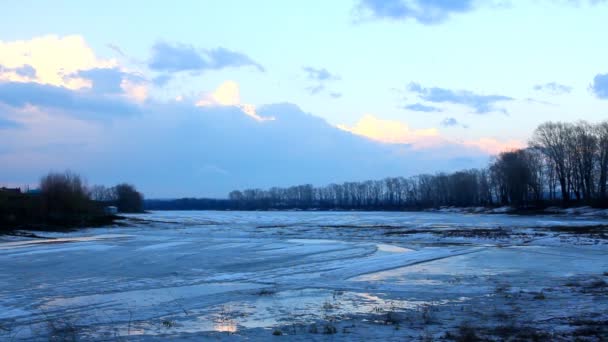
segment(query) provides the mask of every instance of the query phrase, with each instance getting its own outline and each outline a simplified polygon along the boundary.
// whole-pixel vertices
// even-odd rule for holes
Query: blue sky
[[[106,1],[99,3],[72,1],[23,1],[5,4],[0,22],[0,150],[0,160],[11,165],[0,172],[0,181],[9,184],[31,184],[46,170],[71,168],[87,174],[93,184],[125,180],[142,184],[143,191],[153,196],[202,195],[221,196],[232,188],[278,184],[339,181],[480,166],[495,152],[524,144],[537,125],[548,120],[605,120],[608,113],[608,45],[603,43],[608,24],[608,1],[558,0],[516,1],[431,0],[229,1],[182,1],[171,5],[139,1]],[[161,175],[150,171],[150,160],[141,160],[132,173],[147,172],[147,177],[121,175],[117,157],[126,151],[109,143],[119,141],[122,127],[131,127],[130,137],[122,144],[133,145],[130,153],[149,154],[148,129],[164,136],[170,151],[182,150],[188,153],[169,153],[162,159],[186,169],[182,181],[164,189],[154,183]],[[244,157],[219,135],[214,142],[203,136],[196,144],[182,140],[181,130],[190,112],[224,111],[231,108],[238,111],[255,126],[221,117],[211,122],[207,116],[195,125],[233,130],[225,134],[244,146],[250,138],[261,143],[260,161],[237,162]],[[308,164],[321,169],[331,158],[320,151],[342,146],[334,151],[338,170],[321,172],[315,177],[294,167],[277,174],[262,164],[285,164],[287,154],[277,153],[275,140],[301,151]],[[300,129],[294,121],[323,119],[328,138],[325,145],[311,144],[315,137],[325,133],[309,130],[310,145],[284,139]],[[209,146],[227,156],[201,160],[193,167],[191,158]],[[104,156],[105,168],[91,166],[90,155]],[[294,104],[297,108],[275,106],[272,113],[261,115],[266,104]],[[353,157],[345,140],[363,150]],[[369,171],[352,171],[359,163],[370,163]],[[202,177],[210,180],[194,188],[187,184]],[[63,160],[62,153],[72,148],[76,149],[69,160]],[[285,115],[276,108],[287,108],[300,114]],[[422,163],[419,156],[431,153],[433,159]],[[246,137],[252,130],[262,136]],[[170,132],[162,131],[162,127],[176,127]]]

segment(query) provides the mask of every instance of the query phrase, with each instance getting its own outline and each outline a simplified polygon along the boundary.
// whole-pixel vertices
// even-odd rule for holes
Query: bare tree
[[[598,184],[599,182],[599,187],[598,191],[600,200],[605,204],[607,197],[608,166],[608,121],[604,121],[596,126],[596,134],[598,141],[598,157],[599,177]]]
[[[570,195],[572,172],[572,167],[570,150],[572,145],[571,140],[572,125],[558,122],[547,122],[539,126],[534,132],[530,145],[542,151],[551,161],[555,169],[557,178],[559,182],[561,190],[561,197],[564,203],[568,203],[570,199]]]
[[[90,198],[86,187],[80,176],[69,171],[62,173],[58,173],[52,172],[43,177],[40,182],[40,188],[46,209],[49,214],[53,216],[79,214],[87,211],[90,205]]]

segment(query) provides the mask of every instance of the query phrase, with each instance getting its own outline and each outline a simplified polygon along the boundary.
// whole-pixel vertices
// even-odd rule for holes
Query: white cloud
[[[473,147],[492,155],[495,155],[507,151],[524,148],[525,144],[518,140],[500,140],[493,138],[484,138],[486,137],[475,140],[465,140],[462,144],[469,147]]]
[[[200,107],[213,106],[232,106],[237,107],[243,111],[246,114],[259,121],[264,121],[273,120],[275,118],[259,116],[256,111],[256,107],[251,104],[245,104],[241,103],[240,92],[240,88],[237,82],[229,80],[222,83],[217,89],[212,92],[203,94],[200,99],[196,102],[196,106]]]
[[[338,128],[374,140],[386,143],[412,144],[418,147],[432,145],[438,143],[439,133],[436,128],[420,129],[411,129],[407,124],[394,120],[386,120],[380,119],[375,116],[370,114],[365,114],[354,126],[338,125]]]
[[[501,140],[489,137],[484,137],[477,139],[472,139],[461,141],[456,141],[443,137],[436,128],[416,129],[412,129],[406,124],[402,122],[394,120],[386,120],[378,118],[370,114],[366,114],[352,127],[344,125],[338,125],[338,128],[369,139],[385,143],[394,144],[411,144],[414,149],[422,149],[452,146],[461,148],[462,152],[472,149],[490,155],[495,155],[502,152],[525,147],[524,143],[518,140]]]
[[[88,46],[83,37],[76,35],[61,37],[54,35],[48,35],[26,40],[12,41],[8,42],[0,41],[0,65],[9,68],[16,68],[28,65],[32,66],[36,71],[35,77],[25,77],[10,73],[0,73],[0,80],[19,82],[25,82],[32,81],[38,83],[65,87],[71,89],[78,89],[91,86],[89,81],[69,75],[82,70],[97,68],[111,68],[118,65],[115,59],[101,59],[97,57],[92,49]]]
[[[98,57],[82,36],[76,35],[70,35],[61,37],[56,35],[45,35],[28,40],[8,41],[0,41],[0,81],[19,82],[29,82],[64,87],[72,90],[89,89],[93,87],[93,80],[77,75],[78,72],[95,69],[112,69],[116,68],[128,75],[131,71],[120,65],[116,59],[104,59]],[[120,86],[125,92],[124,96],[136,101],[141,102],[147,98],[148,90],[144,80],[124,79]],[[35,72],[20,73],[19,69],[28,68]]]

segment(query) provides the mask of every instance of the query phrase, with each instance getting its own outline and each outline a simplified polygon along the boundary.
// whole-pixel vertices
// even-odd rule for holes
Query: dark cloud
[[[416,103],[414,104],[406,105],[402,108],[409,110],[421,112],[440,112],[443,111],[439,108],[432,106],[428,106],[420,103]]]
[[[84,119],[102,119],[116,116],[134,114],[139,112],[139,108],[118,96],[106,96],[102,94],[80,91],[74,91],[66,88],[35,83],[0,82],[0,103],[13,107],[20,108],[29,105],[59,110],[76,117]]]
[[[323,85],[317,85],[315,86],[311,86],[306,88],[308,92],[312,95],[316,95],[322,92],[325,88]]]
[[[379,19],[403,20],[412,19],[424,24],[436,24],[446,21],[452,14],[465,13],[471,11],[475,8],[473,4],[473,0],[360,0],[359,4],[359,8],[368,16]]]
[[[105,45],[107,46],[107,47],[117,53],[123,57],[127,57],[126,55],[121,48],[117,45],[110,43]]]
[[[143,77],[121,71],[117,68],[95,68],[93,69],[83,70],[69,76],[83,78],[92,81],[92,91],[101,94],[118,94],[123,93],[123,89],[121,87],[122,80],[140,81],[138,82],[144,81]]]
[[[163,74],[153,78],[152,82],[156,85],[160,87],[162,87],[166,85],[170,80],[171,82],[172,76],[169,74]]]
[[[476,94],[470,91],[462,90],[453,90],[437,87],[425,88],[417,83],[410,83],[408,86],[408,90],[417,94],[422,100],[433,103],[448,103],[464,105],[473,109],[479,114],[483,114],[495,111],[500,111],[506,113],[505,109],[495,107],[496,103],[515,100],[512,98],[507,96],[497,95],[482,95]]]
[[[5,72],[14,72],[18,75],[22,77],[33,78],[35,78],[37,74],[35,69],[30,65],[26,64],[24,65],[19,67],[13,68],[8,68],[1,65],[0,66],[0,73]]]
[[[148,64],[149,67],[154,70],[172,72],[185,71],[202,70],[209,67],[208,63],[203,58],[192,46],[186,45],[172,45],[162,42],[158,42],[152,48],[152,56]]]
[[[20,128],[23,126],[19,123],[11,120],[5,119],[4,119],[0,117],[0,129]]]
[[[252,66],[262,72],[266,71],[263,67],[245,54],[220,47],[209,50],[203,50],[199,51],[190,45],[178,44],[173,45],[163,42],[159,42],[154,45],[152,49],[152,56],[148,63],[149,68],[156,71],[168,72],[191,71],[197,71],[202,72],[208,70],[215,70],[232,67]]]
[[[460,122],[456,119],[452,117],[446,117],[441,121],[440,125],[444,127],[451,127],[460,126],[464,128],[465,128],[469,127],[465,125]]]
[[[30,122],[36,129],[19,131],[20,139],[0,133],[0,149],[5,148],[8,156],[16,156],[8,166],[0,156],[0,179],[9,179],[16,174],[28,173],[35,177],[51,169],[69,168],[79,170],[98,183],[115,184],[119,182],[134,182],[149,197],[190,196],[207,196],[222,197],[235,188],[283,186],[308,183],[325,184],[355,179],[378,179],[394,175],[411,175],[438,170],[450,171],[463,166],[451,162],[450,158],[473,158],[467,167],[485,165],[488,154],[456,144],[421,150],[402,144],[384,144],[339,129],[321,118],[305,112],[295,105],[286,103],[262,106],[256,109],[259,116],[276,118],[271,121],[258,121],[234,106],[195,107],[185,102],[146,103],[146,114],[126,120],[115,120],[113,125],[105,125],[102,135],[89,137],[97,129],[91,125],[79,125],[77,130],[64,127],[62,117],[56,117],[49,123]],[[42,152],[30,150],[34,142],[37,149],[44,148],[44,158],[36,158]],[[74,116],[82,114],[82,106],[74,106]],[[6,89],[0,89],[1,97]],[[39,129],[46,129],[42,135]],[[58,94],[46,94],[53,97]]]
[[[36,70],[31,65],[27,65],[27,64],[20,67],[14,69],[17,74],[23,77],[34,78],[36,77]]]
[[[594,77],[593,83],[591,85],[591,90],[595,95],[597,97],[600,99],[608,99],[608,74],[599,74]]]
[[[326,83],[331,81],[340,80],[340,77],[334,74],[330,73],[327,69],[323,68],[316,68],[308,66],[303,68],[303,70],[306,74],[309,80],[315,83],[315,85],[306,88],[308,92],[312,95],[321,94],[326,88]],[[338,98],[342,96],[342,94],[337,92],[329,92],[329,96],[333,98]]]
[[[305,67],[302,69],[306,72],[309,79],[312,80],[321,82],[326,81],[335,80],[339,80],[340,78],[338,76],[334,75],[327,70],[328,69],[322,68]]]
[[[560,95],[564,94],[569,93],[571,92],[573,88],[572,87],[561,84],[554,82],[548,82],[550,83],[543,84],[539,84],[534,86],[534,90],[546,92],[553,95]]]
[[[265,68],[258,63],[254,61],[249,57],[242,53],[232,51],[221,47],[209,50],[206,50],[207,55],[212,69],[220,69],[228,67],[235,67],[252,66],[256,68],[261,72],[265,72]]]

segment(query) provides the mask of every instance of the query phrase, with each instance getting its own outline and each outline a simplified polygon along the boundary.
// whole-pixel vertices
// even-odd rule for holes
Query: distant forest
[[[510,206],[522,208],[529,207],[539,208],[550,205],[589,205],[601,207],[608,207],[607,189],[608,167],[608,121],[597,124],[580,121],[575,123],[549,122],[542,124],[535,130],[527,148],[503,152],[492,159],[486,168],[465,170],[452,173],[425,174],[409,177],[396,177],[315,187],[309,184],[281,188],[236,190],[229,193],[228,199],[200,199],[188,198],[173,200],[146,200],[146,209],[155,210],[233,210],[310,209],[329,210],[333,209],[386,210],[420,209],[447,206],[467,207],[474,206]]]

